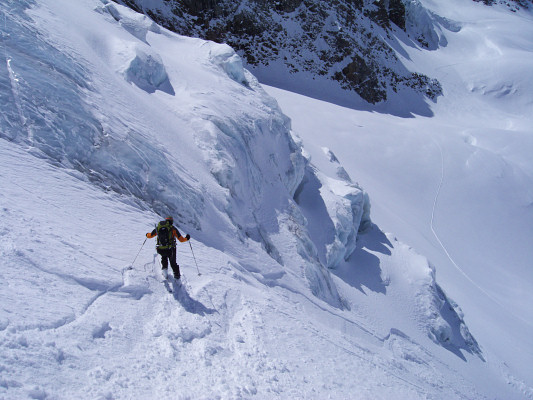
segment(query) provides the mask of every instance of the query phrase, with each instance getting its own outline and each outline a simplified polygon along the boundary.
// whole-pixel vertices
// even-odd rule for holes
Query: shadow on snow
[[[172,283],[172,293],[175,300],[178,301],[187,312],[195,314],[202,316],[212,314],[217,310],[209,308],[204,305],[199,301],[192,298],[187,291],[186,286],[181,283],[176,283],[174,280]],[[169,285],[167,281],[164,285]]]
[[[371,252],[378,252],[387,255],[392,255],[390,250],[393,246],[382,231],[381,232],[377,226],[373,225],[364,233],[359,235],[356,249],[347,261],[337,269],[330,271],[351,286],[365,294],[363,286],[374,292],[386,294],[386,290],[387,282],[382,281],[381,274],[380,259]]]

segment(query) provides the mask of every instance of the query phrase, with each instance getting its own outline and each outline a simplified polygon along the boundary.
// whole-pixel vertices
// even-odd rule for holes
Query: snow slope
[[[468,325],[486,353],[494,352],[499,362],[509,366],[531,386],[532,378],[529,366],[533,360],[533,349],[530,338],[533,333],[533,274],[532,270],[533,250],[531,243],[533,236],[533,166],[531,159],[533,148],[533,89],[530,72],[533,68],[532,11],[522,10],[514,13],[503,7],[487,7],[481,4],[456,1],[445,6],[426,0],[425,5],[461,28],[458,32],[445,34],[446,46],[432,52],[421,52],[404,41],[402,52],[408,61],[443,83],[444,95],[433,108],[434,118],[402,118],[346,109],[272,88],[268,90],[292,119],[294,129],[319,168],[323,163],[323,146],[328,147],[371,195],[373,220],[383,229],[394,234],[429,258],[437,268],[439,282],[461,306]]]
[[[101,192],[75,172],[59,169],[0,138],[2,167],[2,282],[2,319],[0,392],[4,398],[270,398],[274,397],[321,398],[424,398],[430,395],[445,398],[484,398],[479,376],[474,383],[468,370],[486,371],[486,364],[465,345],[444,349],[421,335],[418,324],[427,324],[424,314],[415,312],[411,307],[426,306],[413,301],[414,293],[424,302],[431,284],[431,270],[424,258],[375,230],[371,235],[383,243],[376,255],[390,261],[384,271],[387,281],[380,290],[364,279],[356,291],[356,277],[346,283],[338,282],[352,307],[351,311],[335,309],[293,286],[267,286],[241,266],[242,261],[195,241],[193,246],[203,275],[197,277],[190,251],[183,245],[178,253],[186,280],[181,288],[161,281],[154,252],[145,246],[132,270],[126,270],[142,243],[139,235],[157,218],[153,213],[140,210],[115,194]],[[365,299],[367,290],[376,290],[380,305]],[[257,269],[265,268],[265,259],[255,253]],[[408,271],[410,283],[405,282],[404,273]],[[364,268],[373,269],[373,263],[368,262]],[[388,308],[395,303],[395,314]],[[492,381],[490,391],[498,387]],[[30,238],[21,244],[20,237]],[[174,294],[166,291],[174,286]]]
[[[28,0],[0,4],[4,63],[0,75],[0,150],[1,220],[0,398],[372,398],[531,398],[530,384],[472,335],[459,308],[436,281],[435,268],[425,257],[381,230],[369,220],[369,197],[353,180],[332,151],[321,149],[322,161],[292,136],[290,122],[229,47],[172,34],[132,11],[105,1]],[[158,259],[149,241],[143,245],[144,233],[169,212],[173,214],[182,233],[190,233],[201,276],[187,244],[181,244],[178,251],[184,277],[183,286],[161,281]],[[325,266],[338,267],[334,276]]]

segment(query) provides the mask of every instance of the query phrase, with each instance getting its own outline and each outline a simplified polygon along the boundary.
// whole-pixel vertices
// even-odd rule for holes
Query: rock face
[[[516,11],[521,8],[529,8],[533,7],[533,1],[531,0],[474,0],[474,1],[483,3],[486,5],[491,6],[495,4],[501,4],[505,5],[511,9],[512,11]]]
[[[392,93],[408,90],[433,100],[442,93],[439,82],[421,74],[410,71],[401,63],[392,47],[398,34],[404,36],[412,32],[412,24],[408,24],[409,9],[422,7],[417,0],[406,2],[399,0],[335,0],[326,2],[317,0],[255,0],[241,1],[219,0],[115,0],[149,16],[161,25],[180,34],[226,43],[234,48],[253,72],[263,81],[283,86],[283,82],[300,82],[299,86],[315,85],[357,93],[364,101],[374,104],[386,101]],[[429,48],[431,40],[415,31],[412,40],[417,46]],[[432,35],[435,29],[431,27],[427,31]]]

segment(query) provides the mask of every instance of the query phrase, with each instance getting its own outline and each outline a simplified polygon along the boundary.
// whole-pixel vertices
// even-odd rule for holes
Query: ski
[[[180,279],[176,279],[170,275],[169,275],[165,278],[163,278],[162,282],[169,293],[173,293],[174,291],[179,289],[182,285],[182,280]]]
[[[175,279],[172,274],[168,274],[168,272],[164,270],[160,273],[162,274],[161,279],[162,277],[161,282],[169,293],[174,293],[174,291],[179,289],[182,285],[182,279]]]
[[[162,281],[163,284],[166,289],[169,293],[173,293],[173,288],[170,283],[170,277],[168,277]]]
[[[162,281],[161,281],[166,289],[169,293],[173,293],[173,290],[171,284],[171,275],[168,274],[167,270],[163,270],[161,271],[162,275]]]

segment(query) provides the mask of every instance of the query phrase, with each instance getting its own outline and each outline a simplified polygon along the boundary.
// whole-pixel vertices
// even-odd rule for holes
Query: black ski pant
[[[179,266],[177,263],[176,258],[177,253],[176,251],[176,247],[172,247],[168,249],[157,249],[158,254],[161,255],[161,263],[163,269],[168,269],[168,264],[169,260],[175,277],[180,277],[180,273]]]

